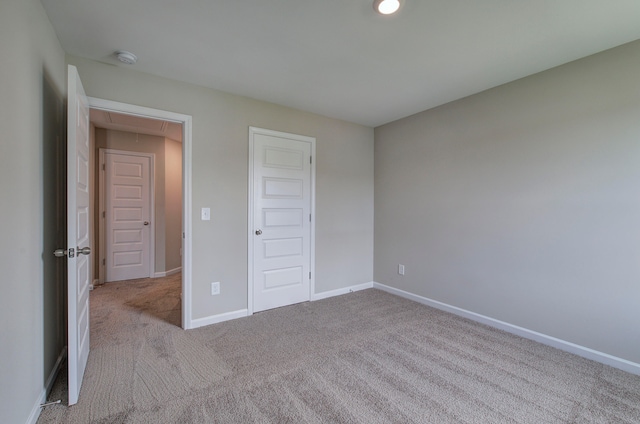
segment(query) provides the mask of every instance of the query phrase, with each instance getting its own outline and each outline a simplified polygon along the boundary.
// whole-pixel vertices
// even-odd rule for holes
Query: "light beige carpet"
[[[177,327],[180,317],[179,276],[162,279],[112,283],[91,293],[91,352],[78,404],[70,408],[62,405],[45,408],[38,423],[543,423],[640,423],[640,376],[636,376],[373,289],[310,303],[294,305],[187,332]],[[66,400],[64,371],[49,398]]]

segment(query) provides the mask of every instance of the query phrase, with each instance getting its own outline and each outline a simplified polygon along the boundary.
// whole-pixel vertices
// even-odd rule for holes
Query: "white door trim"
[[[102,99],[89,97],[89,107],[106,111],[122,113],[143,117],[181,123],[183,129],[182,150],[183,172],[182,182],[183,206],[183,245],[182,268],[182,328],[187,329],[194,328],[192,316],[192,117],[188,115]]]
[[[255,239],[254,234],[254,186],[253,182],[254,174],[253,164],[254,146],[254,134],[260,134],[277,137],[288,138],[311,143],[311,213],[310,268],[311,274],[309,299],[313,299],[315,292],[315,232],[316,214],[315,210],[316,200],[315,188],[316,184],[316,139],[312,137],[289,133],[271,130],[250,126],[249,131],[248,179],[248,225],[247,229],[248,251],[248,260],[247,267],[248,271],[247,292],[247,315],[252,315],[254,312],[254,303],[253,299],[254,291],[254,243]]]
[[[150,191],[149,205],[150,215],[150,223],[149,254],[150,256],[148,274],[148,278],[154,278],[155,274],[155,173],[155,154],[151,153],[135,152],[105,148],[99,148],[99,159],[98,166],[101,167],[105,164],[105,155],[109,153],[130,156],[146,157],[150,159],[150,173],[149,177]],[[106,182],[104,169],[99,169],[99,209],[98,213],[99,217],[99,240],[100,244],[99,271],[99,276],[100,282],[106,282],[105,268],[103,264],[106,258],[107,245],[106,228],[106,223],[103,215],[106,205]]]

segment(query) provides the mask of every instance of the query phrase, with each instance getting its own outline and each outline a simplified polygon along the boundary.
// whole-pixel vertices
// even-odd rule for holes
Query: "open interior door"
[[[90,344],[89,337],[89,304],[90,274],[89,201],[89,105],[76,68],[70,64],[68,68],[67,153],[67,248],[65,252],[68,264],[68,364],[69,406],[77,403],[84,373],[88,358]]]

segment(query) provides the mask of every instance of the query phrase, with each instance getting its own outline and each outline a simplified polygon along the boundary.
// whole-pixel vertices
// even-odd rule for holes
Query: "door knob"
[[[149,225],[149,221],[144,221],[143,225],[148,226]]]
[[[57,249],[52,253],[57,257],[65,257],[71,252],[70,258],[71,257],[73,257],[73,249],[68,250],[64,249]]]
[[[256,235],[260,235],[262,234],[262,230],[260,229],[256,230],[255,233]]]
[[[84,255],[88,255],[91,253],[91,249],[90,247],[86,247],[82,248],[78,247],[77,250],[77,254],[79,255],[83,254]]]

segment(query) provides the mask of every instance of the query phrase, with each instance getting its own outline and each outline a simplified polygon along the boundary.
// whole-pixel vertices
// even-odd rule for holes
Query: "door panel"
[[[90,264],[88,253],[81,253],[81,248],[90,247],[89,228],[89,114],[88,101],[75,67],[68,65],[68,121],[67,146],[68,150],[67,173],[67,220],[68,260],[68,362],[69,406],[77,403],[89,353],[90,342],[89,329],[89,308]]]
[[[303,267],[284,268],[263,271],[263,286],[262,290],[266,290],[281,287],[303,285]]]
[[[263,228],[276,228],[276,227],[292,229],[294,231],[302,231],[304,226],[304,221],[303,217],[304,213],[304,208],[290,208],[288,209],[263,209],[262,213],[263,217]]]
[[[258,131],[252,131],[253,156],[252,160],[253,186],[253,256],[252,272],[253,278],[253,311],[255,312],[310,300],[311,248],[311,205],[312,185],[310,160],[313,142],[304,138],[282,133],[263,134]]]
[[[151,277],[151,253],[151,157],[107,152],[105,156],[105,186],[106,194],[105,198],[106,248],[106,282]]]
[[[264,258],[270,259],[274,258],[283,257],[299,256],[303,255],[303,248],[304,238],[300,237],[296,238],[286,238],[274,240],[267,240],[263,241],[263,246]]]
[[[304,181],[299,179],[265,178],[263,180],[264,185],[263,189],[263,193],[264,198],[271,199],[281,198],[302,199],[303,195],[303,187]]]

